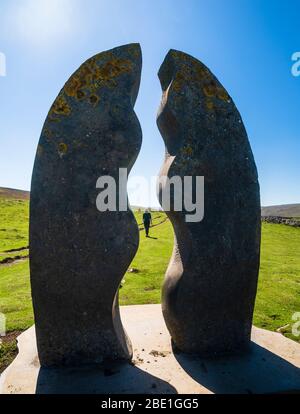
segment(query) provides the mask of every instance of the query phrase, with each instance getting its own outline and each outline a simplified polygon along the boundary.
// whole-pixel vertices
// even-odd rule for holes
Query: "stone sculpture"
[[[99,211],[96,207],[96,199],[99,192],[95,187],[99,177],[108,175],[115,178],[118,190],[119,168],[127,168],[129,172],[140,150],[142,136],[139,122],[133,110],[139,87],[141,71],[141,52],[139,44],[129,44],[98,54],[88,60],[70,77],[53,104],[45,122],[38,146],[32,179],[30,207],[30,264],[32,292],[39,357],[42,366],[96,363],[109,359],[129,360],[132,356],[131,344],[124,331],[119,315],[118,290],[121,280],[136,252],[139,240],[138,226],[131,211]]]
[[[205,208],[203,221],[197,222],[186,222],[186,211],[175,211],[173,203],[167,213],[174,227],[175,239],[173,254],[166,273],[162,296],[162,306],[164,317],[175,347],[184,352],[208,356],[234,353],[246,348],[249,343],[258,278],[260,243],[260,201],[257,171],[248,139],[241,117],[230,96],[208,68],[196,59],[182,52],[170,50],[158,72],[163,94],[157,120],[158,126],[166,145],[166,156],[160,175],[170,178],[177,176],[203,176],[205,185]],[[159,193],[160,200],[165,189],[162,184]],[[171,187],[171,199],[174,204],[174,195]]]

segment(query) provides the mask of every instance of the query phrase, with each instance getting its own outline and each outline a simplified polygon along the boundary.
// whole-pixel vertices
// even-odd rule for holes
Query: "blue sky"
[[[0,186],[29,189],[33,163],[37,144],[43,123],[51,104],[70,75],[82,62],[94,54],[122,44],[133,42],[141,43],[143,54],[143,67],[142,80],[136,109],[143,131],[143,146],[131,174],[149,177],[157,174],[163,161],[164,145],[156,126],[156,115],[161,95],[157,72],[169,48],[179,49],[191,54],[205,63],[219,79],[233,98],[243,118],[257,164],[261,188],[262,205],[267,205],[300,202],[300,119],[300,77],[293,77],[291,72],[293,52],[300,51],[300,33],[299,28],[300,0],[256,0],[86,0],[0,0],[0,51],[6,55],[7,67],[7,77],[0,77]]]

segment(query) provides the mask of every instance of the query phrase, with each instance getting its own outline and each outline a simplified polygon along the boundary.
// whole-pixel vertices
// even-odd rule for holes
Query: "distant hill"
[[[263,217],[265,216],[269,216],[290,217],[300,217],[300,204],[287,204],[285,205],[280,205],[264,207],[261,208],[261,214]]]
[[[0,198],[11,199],[25,200],[29,200],[30,196],[30,192],[28,191],[21,190],[8,188],[2,187],[0,187]]]
[[[150,207],[140,206],[130,205],[131,210],[134,211],[143,211],[148,208],[150,208],[151,211],[163,211],[162,208],[156,207]]]

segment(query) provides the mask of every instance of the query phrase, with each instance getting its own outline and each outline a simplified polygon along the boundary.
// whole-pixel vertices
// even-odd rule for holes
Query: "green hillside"
[[[298,342],[300,337],[293,336],[291,332],[293,314],[300,311],[300,228],[294,228],[284,225],[263,223],[262,230],[261,263],[260,274],[254,319],[254,325],[273,331],[283,327],[281,333]],[[28,214],[29,200],[0,196],[0,312],[4,313],[7,319],[7,330],[10,334],[4,339],[0,351],[0,370],[7,365],[16,352],[15,339],[16,334],[30,326],[33,322],[33,317],[30,293],[28,256]],[[120,292],[120,305],[155,303],[160,303],[161,286],[164,274],[171,255],[173,243],[173,233],[171,224],[164,213],[158,211],[153,213],[153,226],[150,230],[151,238],[146,238],[143,229],[140,233],[140,245],[137,254],[124,278]],[[139,227],[142,229],[142,212],[135,212]],[[11,260],[3,264],[7,259]]]

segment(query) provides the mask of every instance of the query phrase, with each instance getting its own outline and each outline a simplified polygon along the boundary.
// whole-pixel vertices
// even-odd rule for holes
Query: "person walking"
[[[152,226],[152,217],[150,211],[147,209],[146,209],[143,215],[143,222],[146,234],[146,237],[149,237],[149,230],[151,224]]]

